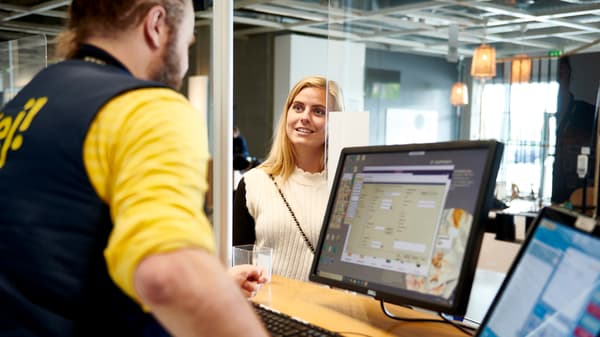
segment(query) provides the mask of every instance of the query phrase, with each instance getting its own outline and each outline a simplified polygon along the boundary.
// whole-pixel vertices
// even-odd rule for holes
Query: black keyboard
[[[273,337],[286,336],[308,336],[331,337],[342,337],[342,335],[317,326],[290,316],[259,304],[252,303],[256,312],[262,320],[267,329]]]

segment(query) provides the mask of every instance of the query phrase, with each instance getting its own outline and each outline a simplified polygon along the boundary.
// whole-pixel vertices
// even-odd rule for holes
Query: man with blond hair
[[[212,253],[214,249],[211,226],[202,210],[207,187],[206,172],[209,157],[206,126],[184,97],[176,92],[188,67],[188,49],[194,38],[194,12],[191,0],[72,0],[68,28],[59,38],[58,50],[66,59],[43,70],[0,111],[0,248],[3,255],[0,264],[0,336],[187,336],[267,336],[245,297],[265,281],[260,269],[247,265],[227,271]]]

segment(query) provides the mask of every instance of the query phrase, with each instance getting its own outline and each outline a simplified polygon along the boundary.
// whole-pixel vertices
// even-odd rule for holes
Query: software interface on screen
[[[542,220],[514,271],[509,281],[480,334],[486,337],[549,336],[561,337],[565,336],[587,337],[598,336],[600,332],[600,240],[588,234],[549,220]]]
[[[481,185],[489,149],[473,148],[469,149],[382,153],[348,154],[343,158],[342,173],[338,173],[334,200],[327,213],[325,235],[316,271],[318,276],[379,291],[395,294],[402,292],[437,298],[444,303],[450,302],[458,279]]]

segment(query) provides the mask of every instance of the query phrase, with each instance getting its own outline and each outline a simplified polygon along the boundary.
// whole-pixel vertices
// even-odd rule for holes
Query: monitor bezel
[[[485,231],[485,220],[483,216],[487,217],[503,152],[503,144],[494,140],[478,140],[474,141],[455,141],[432,143],[393,145],[385,145],[354,147],[346,147],[341,151],[326,210],[308,280],[338,288],[365,294],[388,303],[419,308],[454,315],[464,315],[466,312],[481,245]],[[410,296],[410,291],[405,290],[399,293],[394,293],[383,291],[377,291],[368,287],[355,284],[351,284],[320,276],[317,270],[332,210],[346,159],[349,155],[362,154],[425,151],[458,150],[470,150],[473,149],[483,149],[487,151],[487,156],[482,174],[482,193],[478,196],[473,217],[473,223],[470,231],[465,249],[465,253],[457,284],[453,302],[437,303],[423,299],[428,295],[417,292],[413,292],[415,296]],[[432,295],[432,299],[441,297]]]

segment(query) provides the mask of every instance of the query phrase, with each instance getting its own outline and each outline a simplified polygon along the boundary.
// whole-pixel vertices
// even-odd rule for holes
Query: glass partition
[[[329,122],[329,141],[340,149],[345,146],[420,143],[452,140],[457,138],[458,120],[456,110],[450,103],[450,89],[458,77],[457,62],[450,63],[442,56],[434,56],[423,53],[406,52],[401,48],[403,32],[396,25],[388,23],[394,20],[405,20],[410,12],[407,6],[398,6],[391,2],[329,1],[327,76],[340,82],[345,94],[346,110],[343,118],[345,122],[334,120]],[[329,175],[335,170],[336,161],[329,161]],[[365,139],[359,137],[366,132]],[[366,114],[366,120],[359,113]]]
[[[33,76],[47,65],[47,40],[45,35],[41,35],[3,42],[0,42],[0,105],[12,98],[21,88],[31,80]]]
[[[502,18],[494,17],[487,19],[484,9],[444,2],[402,1],[328,1],[327,49],[327,76],[340,82],[346,96],[347,107],[344,119],[363,121],[352,113],[363,112],[368,114],[368,145],[434,142],[462,139],[496,139],[507,145],[498,180],[501,184],[500,196],[509,201],[516,198],[530,200],[532,204],[562,203],[569,200],[574,190],[585,185],[592,186],[594,165],[589,165],[587,178],[583,180],[576,176],[576,157],[587,147],[595,147],[587,139],[592,129],[584,127],[575,132],[576,124],[594,125],[593,115],[583,102],[592,103],[595,96],[587,99],[583,96],[597,86],[597,67],[588,62],[576,67],[584,57],[534,47],[529,56],[517,55],[533,45],[521,43],[511,46],[495,39],[505,33],[492,20],[502,22]],[[473,51],[486,41],[497,49],[496,74],[482,82],[470,76]],[[470,96],[466,105],[453,106],[450,101],[451,88],[455,82],[466,82]],[[330,137],[341,139],[345,145],[356,145],[353,135],[344,140],[347,123],[330,123]],[[569,83],[560,79],[559,68],[568,59],[579,72],[573,71]],[[527,74],[515,79],[514,66],[526,58],[529,66]],[[311,34],[322,34],[323,25],[308,23]],[[560,108],[561,92],[570,92],[573,98],[561,98],[565,107]],[[532,27],[521,25],[520,35]],[[592,148],[590,162],[596,160]],[[319,8],[315,3],[310,8]]]
[[[558,92],[558,83],[554,80],[535,83],[521,83],[517,84],[503,83],[490,83],[483,86],[482,101],[483,118],[481,131],[484,138],[498,139],[506,144],[503,164],[498,177],[501,186],[504,190],[498,192],[507,199],[514,198],[531,198],[549,204],[552,190],[552,167],[554,162],[555,146],[555,137],[549,137],[556,133],[556,99]]]
[[[450,62],[442,55],[435,56],[425,52],[408,52],[401,48],[402,43],[417,44],[402,40],[402,35],[407,33],[391,22],[394,20],[406,20],[411,14],[410,6],[398,6],[391,2],[372,2],[352,1],[338,2],[330,1],[329,22],[329,37],[330,45],[328,73],[348,80],[344,89],[349,93],[349,100],[354,110],[369,111],[369,143],[373,145],[422,142],[432,142],[456,139],[457,120],[455,108],[450,105],[450,90],[454,82],[458,79],[457,62]],[[361,45],[363,49],[359,54],[353,45]]]

